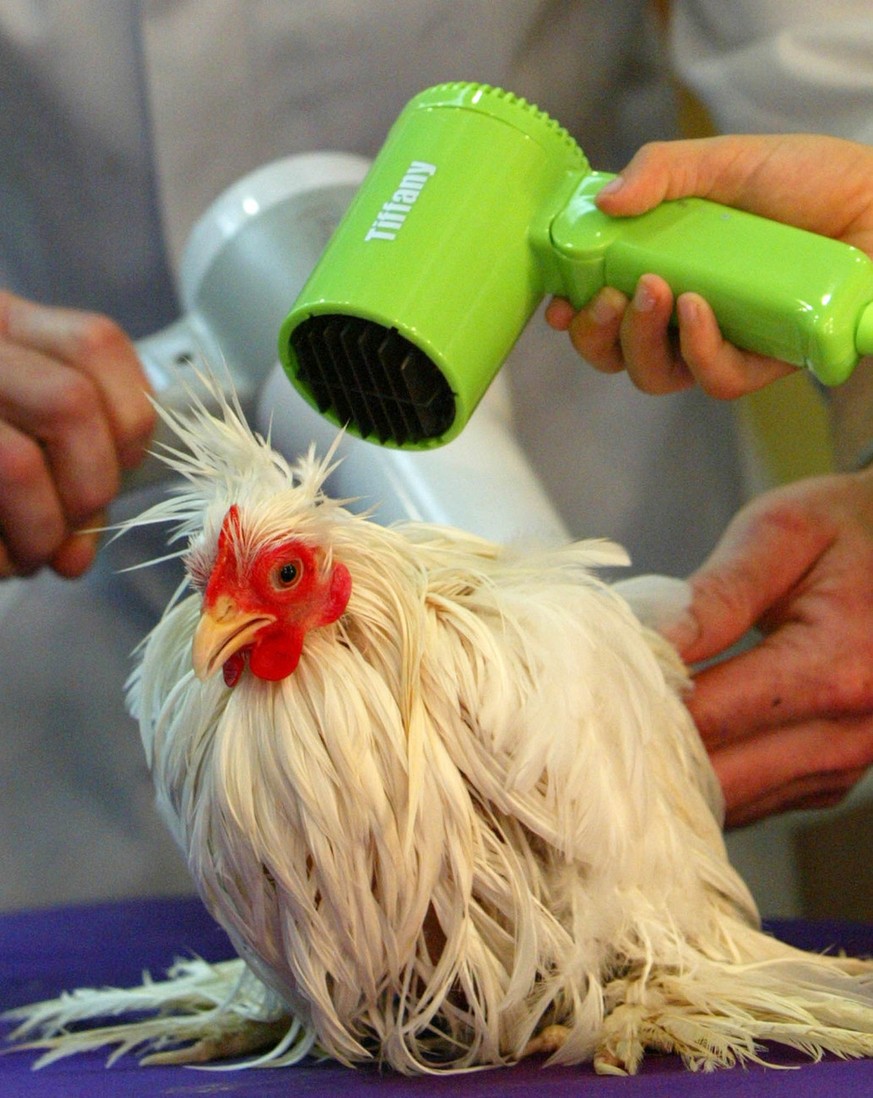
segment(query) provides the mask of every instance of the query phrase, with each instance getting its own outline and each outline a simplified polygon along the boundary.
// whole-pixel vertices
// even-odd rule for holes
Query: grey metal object
[[[182,260],[179,289],[183,315],[174,324],[137,342],[138,353],[160,404],[171,407],[183,406],[187,402],[186,387],[197,383],[191,366],[208,364],[220,377],[226,375],[247,414],[251,414],[260,388],[277,359],[276,342],[280,324],[370,165],[367,159],[347,153],[318,152],[289,157],[267,164],[239,180],[213,203],[193,229]],[[164,476],[162,465],[150,459],[126,481],[129,488]]]

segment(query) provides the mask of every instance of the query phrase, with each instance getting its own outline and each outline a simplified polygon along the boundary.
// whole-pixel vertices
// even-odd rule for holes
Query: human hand
[[[131,341],[114,322],[98,314],[36,304],[0,290],[0,577],[29,574],[48,564],[63,577],[77,577],[89,567],[97,550],[94,529],[101,521],[101,512],[118,491],[121,471],[139,464],[154,426],[154,412],[146,396],[148,385]]]
[[[764,636],[755,647],[696,672],[689,706],[725,792],[728,826],[741,826],[768,815],[794,808],[824,807],[840,801],[873,762],[873,471],[809,479],[762,495],[737,514],[709,560],[691,577],[692,603],[682,625],[666,631],[688,663],[699,663],[722,655],[753,626]]]
[[[873,255],[873,147],[831,137],[796,134],[776,136],[734,136],[644,145],[613,183],[602,190],[596,202],[605,213],[616,216],[637,215],[668,199],[699,196],[841,240]],[[689,292],[675,301],[677,328],[668,326],[675,303],[667,282],[654,274],[641,277],[632,301],[614,287],[606,287],[578,313],[563,299],[554,299],[545,315],[552,328],[568,331],[574,347],[594,368],[610,374],[626,369],[635,385],[647,393],[661,394],[699,385],[713,397],[729,399],[754,391],[794,369],[783,362],[741,350],[722,339],[713,312],[701,296]]]

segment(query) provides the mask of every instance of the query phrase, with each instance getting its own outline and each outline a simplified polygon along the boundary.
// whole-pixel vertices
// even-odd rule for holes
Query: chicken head
[[[327,560],[323,551],[293,536],[252,548],[243,543],[238,507],[232,506],[225,517],[219,535],[216,559],[204,589],[201,617],[194,637],[192,659],[196,676],[205,680],[221,666],[227,686],[235,686],[247,665],[257,678],[273,681],[283,679],[296,669],[308,630],[333,623],[344,613],[351,591],[351,576],[343,563]]]

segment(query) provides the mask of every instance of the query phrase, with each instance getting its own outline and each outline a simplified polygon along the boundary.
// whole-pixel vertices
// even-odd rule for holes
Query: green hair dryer
[[[695,289],[711,303],[725,337],[739,346],[809,368],[824,384],[838,384],[850,374],[860,354],[873,352],[873,263],[857,248],[697,198],[667,202],[639,217],[613,219],[596,209],[595,196],[611,175],[592,171],[581,149],[559,124],[521,98],[484,84],[448,83],[423,91],[406,106],[281,329],[279,355],[296,388],[326,417],[363,438],[389,446],[422,449],[446,443],[463,428],[544,294],[560,294],[579,308],[606,284],[631,294],[642,273],[664,276],[676,294]]]

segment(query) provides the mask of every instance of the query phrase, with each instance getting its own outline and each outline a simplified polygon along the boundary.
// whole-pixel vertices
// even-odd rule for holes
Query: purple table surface
[[[0,1055],[0,1097],[77,1098],[235,1095],[362,1098],[464,1094],[476,1098],[599,1096],[606,1098],[741,1098],[764,1095],[768,1098],[845,1098],[873,1096],[873,1060],[844,1062],[830,1057],[817,1064],[789,1052],[773,1051],[771,1058],[778,1068],[753,1066],[702,1074],[688,1073],[676,1057],[648,1056],[639,1075],[632,1078],[597,1077],[589,1066],[545,1069],[540,1062],[528,1061],[512,1067],[458,1076],[408,1078],[375,1069],[352,1070],[327,1061],[289,1068],[217,1073],[186,1068],[140,1067],[130,1055],[107,1067],[104,1053],[84,1054],[33,1071],[34,1053],[17,1051]],[[138,984],[144,969],[159,976],[178,954],[194,953],[214,961],[231,956],[230,945],[196,899],[138,901],[0,915],[0,1007],[6,1008],[49,997],[78,986]],[[807,949],[841,948],[858,955],[873,955],[873,926],[843,923],[780,922],[770,925],[776,935]]]

